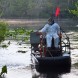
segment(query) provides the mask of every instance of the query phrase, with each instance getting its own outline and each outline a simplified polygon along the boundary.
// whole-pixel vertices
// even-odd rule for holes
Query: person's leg
[[[46,35],[46,39],[47,47],[51,47],[52,41],[52,37],[50,35]]]
[[[54,40],[54,44],[55,48],[58,48],[59,47],[58,43],[59,45],[59,37],[55,39]]]

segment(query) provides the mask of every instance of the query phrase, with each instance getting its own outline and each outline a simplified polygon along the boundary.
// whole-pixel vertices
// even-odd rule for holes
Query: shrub
[[[5,38],[5,36],[8,24],[4,22],[0,22],[0,44]]]

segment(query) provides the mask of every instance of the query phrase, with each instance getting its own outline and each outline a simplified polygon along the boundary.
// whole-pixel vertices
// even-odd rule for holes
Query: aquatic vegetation
[[[0,47],[4,48],[7,48],[8,46],[5,44]]]
[[[75,66],[73,67],[78,68],[78,62],[72,65]]]
[[[25,51],[19,50],[18,53],[26,53],[28,51]]]
[[[17,40],[21,40],[25,42],[29,42],[28,41],[30,37],[30,33],[34,31],[32,30],[25,30],[27,29],[20,27],[22,28],[18,28],[13,30],[9,29],[6,34],[6,39],[10,38],[9,39]]]
[[[5,66],[7,65],[3,66],[1,71],[0,76],[1,77],[3,73],[7,73],[7,66]]]
[[[21,35],[25,33],[25,29],[21,27],[22,28],[19,28],[15,29],[15,33]]]

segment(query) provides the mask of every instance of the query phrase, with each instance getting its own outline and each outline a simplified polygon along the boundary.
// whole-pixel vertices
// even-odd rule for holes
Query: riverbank
[[[9,28],[14,28],[23,27],[27,29],[37,29],[37,30],[41,28],[46,24],[48,19],[0,19],[0,21],[4,21],[8,23],[9,24]],[[77,20],[69,19],[62,19],[58,18],[60,19],[55,19],[56,23],[57,21],[58,23],[63,30],[68,31],[78,31],[78,21]]]

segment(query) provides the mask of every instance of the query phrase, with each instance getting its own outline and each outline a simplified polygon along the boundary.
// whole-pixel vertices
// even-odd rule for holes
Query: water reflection
[[[46,78],[61,78],[59,77],[60,75],[59,74],[51,73],[50,73],[46,75]]]
[[[10,40],[10,45],[8,45],[9,40],[5,40],[2,44],[5,44],[9,46],[6,48],[1,48],[0,46],[0,73],[1,71],[2,66],[6,65],[7,67],[7,71],[8,71],[5,78],[27,78],[27,77],[31,78],[32,77],[31,74],[30,63],[31,65],[30,56],[30,52],[31,52],[29,48],[30,46],[27,44],[23,44],[19,45],[19,43],[18,45],[19,41]],[[26,51],[26,53],[23,53],[17,51],[21,51],[19,50]]]
[[[33,76],[31,77],[34,78],[62,78],[61,74],[62,75],[65,74],[70,73],[71,68],[63,68],[65,69],[60,69],[50,70],[46,72],[44,70],[39,72],[38,72],[34,69],[33,73],[34,72],[35,72]]]
[[[58,74],[52,73],[48,73],[46,74],[40,74],[40,76],[34,76],[31,78],[60,78],[60,75]]]

